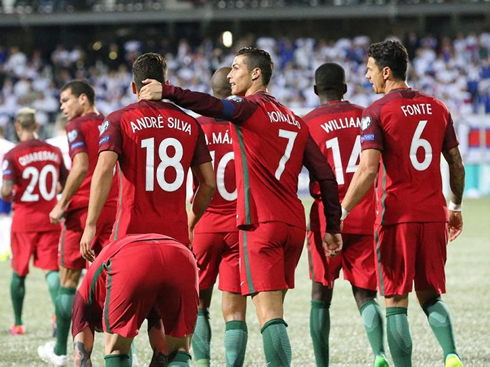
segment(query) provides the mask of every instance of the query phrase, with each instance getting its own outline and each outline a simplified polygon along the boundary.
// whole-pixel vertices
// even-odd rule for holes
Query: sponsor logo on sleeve
[[[103,124],[99,126],[100,136],[106,131],[107,131],[107,130],[109,126],[109,121],[107,120],[103,122]]]
[[[108,136],[105,137],[99,140],[99,146],[109,141],[110,140]]]
[[[72,150],[73,149],[83,146],[84,146],[84,143],[82,142],[77,142],[71,145]]]
[[[233,101],[237,103],[242,103],[244,101],[243,98],[236,96],[231,96],[226,99]]]
[[[68,139],[70,143],[74,141],[77,138],[78,134],[76,130],[71,130],[73,131],[68,132],[67,137],[68,135]]]
[[[9,162],[6,160],[4,160],[2,166],[2,170],[5,171],[8,167]]]
[[[361,128],[363,131],[367,129],[371,124],[371,117],[369,116],[365,116],[367,117],[363,117],[361,121]]]
[[[373,134],[368,134],[361,136],[361,143],[368,141],[374,141],[375,139],[375,135]]]

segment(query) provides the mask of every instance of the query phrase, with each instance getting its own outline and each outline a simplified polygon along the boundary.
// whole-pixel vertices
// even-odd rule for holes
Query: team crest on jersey
[[[99,126],[100,136],[108,129],[109,125],[109,121],[107,119],[103,124]]]
[[[364,130],[368,128],[371,124],[371,117],[369,116],[365,116],[367,117],[363,117],[361,121],[361,129]]]
[[[4,160],[2,166],[2,170],[5,171],[8,167],[8,161],[6,160]]]
[[[70,143],[74,141],[77,138],[78,134],[76,130],[75,130],[68,132],[67,137],[68,135],[68,139]]]
[[[242,103],[244,101],[243,98],[236,96],[231,96],[226,99],[228,99],[235,102],[240,103]]]

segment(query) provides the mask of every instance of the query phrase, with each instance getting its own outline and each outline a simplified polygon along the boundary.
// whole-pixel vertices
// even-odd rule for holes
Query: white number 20
[[[21,202],[35,202],[39,201],[39,194],[33,194],[35,188],[39,183],[39,191],[41,195],[44,200],[49,201],[55,197],[56,191],[56,187],[58,180],[58,174],[56,169],[52,164],[48,164],[39,171],[36,167],[30,166],[23,171],[22,176],[25,180],[31,178],[29,184],[23,194],[21,198]],[[48,174],[52,174],[52,184],[48,191],[47,185],[46,183]]]

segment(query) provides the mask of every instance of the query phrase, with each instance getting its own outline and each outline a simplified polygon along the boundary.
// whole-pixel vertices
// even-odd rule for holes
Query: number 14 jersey
[[[411,89],[395,89],[365,109],[361,123],[361,149],[375,149],[381,151],[382,158],[380,164],[377,189],[378,198],[376,224],[384,225],[408,222],[441,222],[448,220],[446,202],[442,192],[442,180],[440,170],[441,153],[459,145],[449,110],[443,103],[435,98]]]
[[[109,115],[103,123],[99,143],[99,153],[103,151],[112,151],[118,154],[122,174],[121,187],[121,196],[118,206],[118,212],[113,232],[113,239],[129,234],[159,233],[173,238],[182,243],[189,244],[186,205],[186,185],[189,168],[211,161],[202,130],[196,120],[172,104],[153,101],[143,101],[130,105]]]

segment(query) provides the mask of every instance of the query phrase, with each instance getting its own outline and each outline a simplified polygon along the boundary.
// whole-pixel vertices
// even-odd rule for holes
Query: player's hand
[[[145,100],[155,100],[160,101],[162,98],[162,83],[156,80],[150,79],[145,79],[145,80],[141,82],[145,85],[140,89],[138,96],[138,101]]]
[[[461,234],[463,226],[462,213],[459,211],[455,211],[449,210],[449,240],[452,241],[454,240]]]
[[[65,214],[65,211],[58,202],[49,214],[50,222],[53,224],[60,224]]]
[[[95,259],[95,253],[91,248],[92,243],[95,237],[96,231],[96,226],[92,225],[86,225],[85,230],[84,230],[80,244],[80,252],[83,258],[92,263]]]
[[[332,257],[336,256],[342,249],[343,241],[342,243],[342,238],[340,233],[330,233],[326,232],[323,238],[323,246],[327,256]]]

